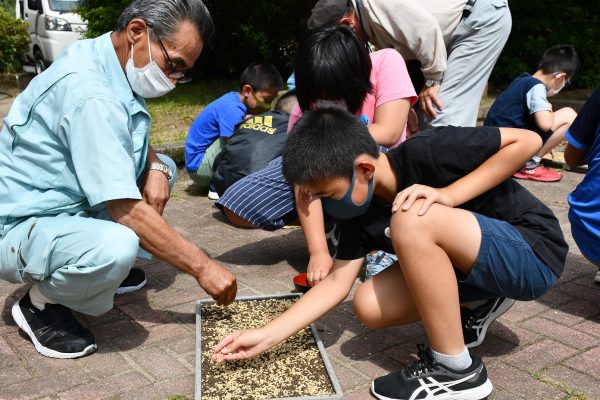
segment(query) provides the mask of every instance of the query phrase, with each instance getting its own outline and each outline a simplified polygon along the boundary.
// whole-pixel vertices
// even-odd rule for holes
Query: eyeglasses
[[[178,71],[172,60],[169,55],[161,39],[157,32],[153,28],[153,31],[157,38],[164,55],[167,60],[169,71],[166,75],[170,78],[179,81],[183,79],[186,74],[182,71]]]

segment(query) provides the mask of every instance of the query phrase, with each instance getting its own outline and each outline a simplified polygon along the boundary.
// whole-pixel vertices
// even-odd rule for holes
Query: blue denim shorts
[[[460,300],[464,302],[496,297],[505,297],[518,300],[532,300],[541,296],[549,290],[556,282],[558,278],[543,260],[539,258],[517,229],[507,222],[483,216],[473,212],[478,222],[482,233],[482,238],[480,248],[475,265],[467,276],[458,276]]]

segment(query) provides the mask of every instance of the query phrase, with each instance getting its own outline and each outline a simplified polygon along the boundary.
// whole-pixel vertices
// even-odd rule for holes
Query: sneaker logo
[[[427,396],[424,398],[428,398],[440,395],[442,393],[448,393],[446,394],[457,393],[451,388],[454,386],[474,378],[477,374],[477,372],[469,375],[461,379],[453,381],[442,383],[439,382],[432,377],[427,377],[427,379],[430,383],[426,383],[424,378],[419,379],[419,383],[421,384],[421,387],[413,392],[411,399],[417,399],[422,392],[426,392]]]

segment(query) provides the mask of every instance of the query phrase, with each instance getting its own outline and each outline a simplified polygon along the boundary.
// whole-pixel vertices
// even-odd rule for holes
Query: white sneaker
[[[599,284],[600,284],[600,268],[599,270],[595,276],[594,281]]]
[[[216,202],[220,198],[217,192],[211,191],[209,189],[208,194],[208,198],[211,200],[215,200]]]

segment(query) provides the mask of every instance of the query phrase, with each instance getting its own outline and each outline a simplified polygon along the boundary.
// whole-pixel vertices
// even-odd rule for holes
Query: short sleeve
[[[543,111],[552,111],[552,108],[547,99],[547,91],[545,86],[541,82],[532,87],[526,94],[526,101],[530,114]]]
[[[228,138],[232,136],[235,130],[236,125],[243,121],[245,112],[243,109],[236,105],[231,105],[223,108],[219,113],[219,136],[224,138]]]
[[[474,170],[499,150],[501,142],[500,129],[495,127],[450,127],[437,128],[423,132],[406,141],[399,149],[401,153],[401,161],[405,171],[402,175],[407,177],[408,181],[402,183],[403,188],[413,183],[419,183],[435,187],[444,187]]]
[[[594,142],[599,131],[600,125],[600,85],[590,97],[583,106],[580,112],[566,133],[566,137],[569,143],[574,147],[580,150],[588,150]]]
[[[91,206],[110,200],[123,199],[141,199],[142,197],[136,183],[136,173],[133,155],[135,148],[129,131],[130,119],[126,109],[114,99],[104,98],[92,98],[84,101],[65,113],[59,124],[57,132],[59,138],[70,151],[70,155],[78,181]]]
[[[376,79],[375,86],[375,108],[388,102],[400,99],[407,99],[412,107],[417,101],[417,96],[413,86],[403,57],[395,49],[385,49],[377,52],[373,67]]]

